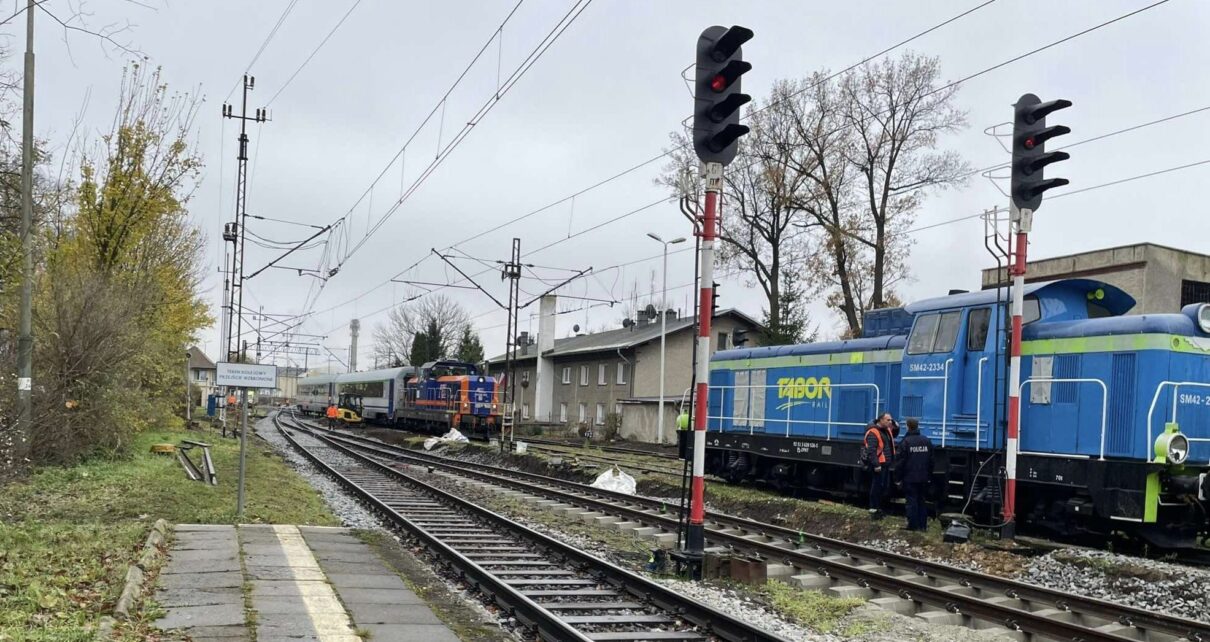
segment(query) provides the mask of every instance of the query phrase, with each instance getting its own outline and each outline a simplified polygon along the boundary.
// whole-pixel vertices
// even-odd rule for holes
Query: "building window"
[[[626,364],[622,362],[617,363],[616,384],[621,385],[626,384]]]
[[[605,404],[599,402],[596,406],[596,425],[604,425],[605,421]]]
[[[580,368],[580,386],[587,386],[589,382],[589,367],[586,365],[582,365]]]
[[[528,403],[522,403],[522,419],[528,420],[530,417],[530,407]]]
[[[562,370],[562,384],[571,384],[571,367],[564,367]]]
[[[720,332],[717,336],[717,350],[723,350],[727,349],[728,334],[724,332]]]
[[[587,404],[583,402],[578,403],[579,422],[585,422],[587,418]]]
[[[1190,280],[1181,280],[1181,298],[1180,305],[1182,308],[1187,305],[1194,303],[1210,303],[1210,283]]]
[[[560,405],[560,413],[559,417],[561,422],[568,422],[568,406],[566,402],[562,402]]]
[[[601,363],[598,367],[598,385],[603,386],[607,384],[607,368],[606,364]]]

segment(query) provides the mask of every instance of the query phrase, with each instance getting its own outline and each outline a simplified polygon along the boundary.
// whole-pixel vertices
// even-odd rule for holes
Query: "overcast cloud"
[[[774,80],[848,66],[980,2],[629,1],[595,0],[404,205],[330,279],[314,308],[321,311],[365,292],[429,253],[573,193],[659,153],[693,106],[680,72],[691,63],[697,34],[709,24],[743,24],[757,33],[744,52],[755,69],[743,78],[746,92],[763,99]],[[326,45],[270,106],[273,122],[251,128],[249,213],[324,226],[347,213],[514,5],[514,0],[419,2],[363,0]],[[1003,162],[1008,155],[983,129],[1009,120],[1013,101],[1025,91],[1076,103],[1056,119],[1072,128],[1071,142],[1209,105],[1210,4],[1194,0],[1175,0],[965,83],[956,97],[972,126],[944,142],[979,168]],[[219,117],[221,105],[289,1],[179,0],[140,5],[86,0],[93,25],[129,20],[133,27],[118,37],[144,51],[174,89],[197,89],[205,96],[198,141],[207,170],[189,209],[210,238],[207,295],[217,311],[220,294],[221,225],[232,218],[237,127]],[[1207,253],[1205,191],[1210,165],[1203,166],[1060,199],[1052,191],[1036,218],[1030,255],[1044,257],[1145,240]],[[939,57],[945,79],[960,78],[1150,3],[1141,1],[1074,0],[1057,3],[1000,0],[907,45],[909,49]],[[573,0],[527,0],[445,105],[443,127],[437,118],[410,146],[403,169],[396,163],[346,220],[352,246],[417,176],[496,87],[498,67],[507,76],[572,6]],[[93,134],[107,129],[126,56],[78,33],[69,35],[39,14],[36,130],[53,145],[63,145],[77,112]],[[1078,147],[1061,169],[1074,190],[1210,158],[1209,111]],[[507,258],[513,235],[527,252],[652,202],[663,194],[652,182],[662,164],[657,163],[458,249],[486,261]],[[598,268],[658,255],[660,247],[645,232],[677,237],[691,232],[673,204],[662,204],[525,258],[541,267]],[[979,269],[988,265],[981,221],[968,220],[915,233],[911,282],[901,289],[908,300],[979,286]],[[249,107],[263,107],[356,0],[300,0],[251,71],[257,79]],[[299,330],[328,336],[325,343],[344,359],[349,319],[362,318],[361,366],[370,366],[369,336],[389,306],[412,291],[393,283],[347,305],[314,316]],[[965,187],[930,196],[916,225],[927,226],[1007,204],[991,181],[975,177]],[[278,314],[299,313],[314,278],[271,269],[249,282],[244,304]],[[645,295],[660,266],[658,259],[599,274],[561,290],[568,295],[624,299],[636,279]],[[472,313],[490,354],[503,347],[505,315],[481,292],[449,290]],[[610,328],[621,320],[621,308],[598,307],[559,317],[559,336],[570,334],[573,324]],[[738,279],[723,280],[720,304],[760,315],[761,296]],[[671,257],[668,281],[674,287],[692,283],[693,255],[687,251]],[[248,228],[271,239],[301,239],[308,228],[256,221]],[[443,283],[458,276],[432,256],[406,276]],[[7,23],[10,68],[20,68],[24,39],[23,20]],[[319,248],[283,260],[284,266],[315,267]],[[249,245],[248,269],[265,264],[275,253]],[[814,306],[826,336],[838,331],[834,316]],[[678,287],[669,296],[678,307],[690,305],[690,287]],[[211,357],[218,354],[217,328],[200,338]],[[480,279],[501,299],[506,293],[497,274]],[[546,287],[531,279],[521,287],[535,295]],[[464,270],[485,269],[464,259]]]

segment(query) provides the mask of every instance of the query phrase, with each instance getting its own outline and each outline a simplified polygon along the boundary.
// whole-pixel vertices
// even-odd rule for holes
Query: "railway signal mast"
[[[1060,99],[1043,103],[1035,94],[1028,93],[1021,96],[1015,105],[1012,146],[1010,223],[1011,231],[1009,274],[1012,279],[1012,295],[1006,454],[1006,491],[1003,500],[1003,517],[1002,538],[1012,538],[1015,534],[1016,465],[1020,424],[1020,369],[1022,326],[1028,235],[1031,230],[1033,215],[1040,206],[1044,192],[1070,183],[1066,178],[1044,178],[1044,168],[1053,163],[1070,159],[1069,153],[1059,151],[1045,152],[1047,140],[1070,133],[1070,128],[1062,125],[1046,126],[1046,117],[1053,112],[1072,106],[1071,101]]]
[[[741,91],[741,77],[753,67],[743,59],[741,46],[753,37],[753,31],[741,26],[711,26],[704,30],[697,41],[692,140],[696,154],[702,163],[705,180],[705,204],[700,226],[699,291],[699,319],[694,399],[692,474],[689,520],[685,547],[682,553],[692,576],[699,577],[704,549],[704,477],[706,432],[708,416],[708,386],[711,326],[713,303],[713,247],[717,227],[718,205],[723,179],[723,167],[735,159],[739,139],[749,132],[749,127],[739,124],[741,107],[752,99]]]

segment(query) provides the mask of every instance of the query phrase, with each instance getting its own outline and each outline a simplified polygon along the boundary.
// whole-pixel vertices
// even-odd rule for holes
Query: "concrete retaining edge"
[[[163,519],[157,519],[145,540],[142,551],[137,562],[129,567],[126,576],[125,584],[114,609],[114,617],[106,616],[101,618],[97,628],[96,640],[109,640],[117,620],[130,621],[136,605],[144,592],[145,586],[146,572],[156,564],[165,554],[165,539],[169,529],[168,523]]]

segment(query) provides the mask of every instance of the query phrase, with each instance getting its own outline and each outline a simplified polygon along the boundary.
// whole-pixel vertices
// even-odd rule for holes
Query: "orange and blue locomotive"
[[[500,426],[500,417],[502,388],[495,379],[482,373],[475,364],[450,360],[438,360],[418,367],[406,368],[402,378],[402,384],[395,412],[395,423],[410,429],[442,434],[455,427],[468,438],[485,438]]]
[[[502,387],[494,378],[484,375],[475,364],[451,360],[439,360],[419,366],[398,367],[335,375],[320,375],[299,379],[299,408],[305,412],[321,413],[329,404],[337,402],[343,407],[355,409],[366,421],[435,434],[444,434],[454,427],[469,438],[485,438],[501,425]]]

